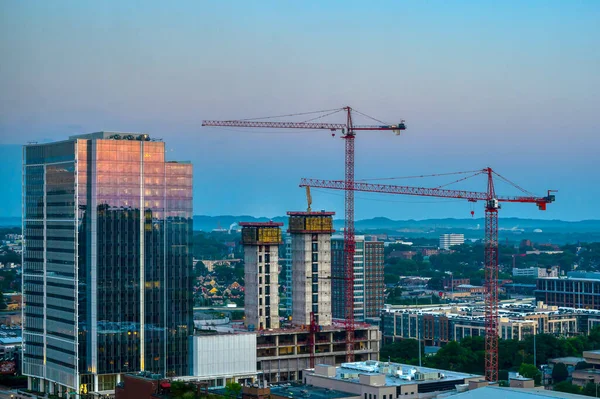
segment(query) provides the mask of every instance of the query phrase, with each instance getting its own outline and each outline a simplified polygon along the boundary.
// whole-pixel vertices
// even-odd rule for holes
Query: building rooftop
[[[336,367],[336,374],[332,378],[349,382],[360,383],[360,375],[385,375],[385,386],[397,386],[409,384],[415,384],[428,383],[442,380],[446,381],[459,380],[463,380],[469,378],[483,377],[479,375],[436,369],[425,367],[421,367],[390,362],[367,361],[363,362],[342,363],[341,367]]]
[[[78,139],[106,139],[123,140],[127,140],[150,141],[151,140],[148,134],[131,132],[115,132],[102,131],[98,132],[83,134],[73,135],[69,136],[69,140]]]
[[[288,210],[287,215],[294,216],[331,216],[335,215],[335,212],[330,212],[322,210],[323,211],[289,211]]]
[[[563,357],[550,359],[547,361],[554,363],[576,364],[580,362],[584,362],[586,360],[582,357],[568,356],[570,357]]]
[[[283,226],[283,222],[276,222],[271,221],[267,222],[239,222],[238,224],[243,227],[276,227]]]
[[[298,386],[289,384],[281,386],[275,386],[271,387],[271,394],[274,395],[285,397],[292,399],[298,398],[323,399],[338,399],[357,396],[356,394],[333,390],[331,389],[305,385]]]
[[[552,398],[575,399],[583,399],[584,396],[575,394],[546,390],[542,388],[537,389],[514,388],[491,386],[485,386],[487,387],[480,388],[450,396],[448,398],[465,399],[478,399],[482,398],[489,399],[521,399]]]
[[[383,312],[390,313],[421,314],[426,314],[436,316],[444,316],[449,318],[469,320],[484,320],[485,309],[482,301],[474,301],[467,303],[461,303],[436,305],[402,306],[386,306]],[[527,299],[522,301],[501,303],[499,306],[499,316],[503,318],[507,318],[511,321],[517,321],[527,316],[540,315],[565,315],[584,314],[600,316],[600,310],[588,309],[581,309],[562,307],[553,307],[543,308],[537,307],[534,303],[534,299]]]
[[[3,345],[11,345],[22,344],[22,337],[0,337],[0,344]]]

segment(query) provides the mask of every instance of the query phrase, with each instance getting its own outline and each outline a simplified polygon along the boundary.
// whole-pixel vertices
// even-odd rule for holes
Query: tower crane
[[[354,362],[354,332],[355,328],[354,321],[354,255],[355,251],[354,206],[354,169],[355,147],[354,139],[358,131],[392,131],[398,135],[407,128],[403,120],[397,124],[390,125],[362,113],[347,106],[342,108],[308,113],[284,115],[280,116],[295,116],[318,113],[327,113],[304,122],[291,122],[261,121],[255,119],[266,119],[268,118],[258,118],[251,120],[204,120],[201,126],[218,127],[282,128],[331,130],[333,137],[336,131],[340,131],[345,142],[345,178],[342,182],[345,190],[345,217],[344,240],[345,278],[345,318],[344,325],[346,332],[346,362]],[[344,112],[346,123],[310,122],[339,112]],[[353,125],[353,113],[357,113],[380,123],[379,125]]]
[[[328,189],[408,195],[444,198],[464,199],[470,202],[483,201],[485,210],[485,314],[485,376],[488,381],[497,381],[498,373],[498,213],[502,202],[517,203],[535,203],[540,210],[546,210],[547,204],[555,201],[554,190],[549,190],[546,196],[538,197],[527,192],[498,174],[490,168],[485,168],[472,175],[487,174],[487,192],[478,192],[437,188],[429,188],[356,182],[352,185],[340,180],[323,180],[302,178],[300,187],[324,188]],[[529,194],[526,196],[497,196],[494,187],[493,174]]]

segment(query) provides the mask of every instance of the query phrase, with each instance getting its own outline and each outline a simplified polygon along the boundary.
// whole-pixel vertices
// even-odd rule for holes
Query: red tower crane
[[[345,218],[344,241],[345,275],[345,319],[344,324],[346,332],[346,362],[354,361],[354,283],[354,255],[355,251],[354,206],[354,180],[355,135],[357,131],[394,131],[397,135],[406,128],[403,120],[397,125],[386,124],[347,106],[342,108],[333,110],[318,111],[326,114],[309,120],[315,120],[341,111],[345,112],[346,123],[304,122],[276,122],[252,120],[204,120],[201,126],[224,127],[278,128],[311,129],[317,129],[335,131],[341,131],[345,140],[345,178],[343,182],[345,193]],[[353,111],[381,123],[381,125],[354,125],[352,118]],[[288,116],[295,116],[304,114],[293,114]],[[313,114],[316,112],[306,113]]]
[[[546,197],[526,196],[497,196],[494,189],[493,174],[509,182],[490,168],[486,168],[474,174],[487,174],[487,192],[475,192],[471,191],[391,185],[356,182],[352,185],[340,180],[301,179],[300,187],[308,187],[353,191],[372,192],[446,198],[464,199],[470,202],[484,201],[485,211],[485,330],[485,376],[488,381],[497,381],[498,373],[498,212],[501,202],[526,203],[536,204],[540,210],[545,210],[548,203],[554,202],[555,197],[550,189]],[[516,187],[524,191],[519,187],[511,183]]]

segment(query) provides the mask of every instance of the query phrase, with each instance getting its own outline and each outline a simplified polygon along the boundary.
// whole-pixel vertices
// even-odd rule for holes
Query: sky
[[[301,177],[342,179],[344,171],[344,142],[326,131],[202,128],[203,119],[242,119],[338,108],[347,105],[390,124],[406,119],[407,130],[398,137],[388,132],[358,132],[356,142],[356,179],[409,176],[475,170],[489,166],[526,189],[542,196],[549,188],[558,190],[556,203],[543,212],[529,204],[506,204],[501,216],[572,220],[599,219],[600,104],[600,1],[315,1],[293,2],[267,1],[105,1],[101,2],[57,1],[0,2],[0,137],[0,217],[21,215],[21,146],[30,141],[46,142],[64,139],[70,135],[104,130],[145,132],[166,142],[169,160],[190,160],[194,165],[194,213],[209,215],[231,214],[271,217],[306,208],[304,191],[297,187]],[[393,219],[469,218],[472,205],[463,201],[356,193],[356,218],[383,216]],[[313,191],[313,208],[336,211],[341,218],[344,209],[343,192]],[[392,180],[388,183],[431,187],[447,183],[464,175],[440,178]],[[479,178],[448,186],[485,192],[486,179]],[[519,194],[513,187],[497,181],[498,195]],[[482,216],[483,204],[474,205],[475,216]]]

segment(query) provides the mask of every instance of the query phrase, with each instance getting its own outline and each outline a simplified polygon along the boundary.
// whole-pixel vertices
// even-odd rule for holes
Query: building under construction
[[[264,223],[241,223],[245,265],[245,326],[247,330],[256,330],[256,353],[257,371],[262,379],[271,382],[300,380],[302,370],[310,368],[311,360],[320,364],[338,365],[346,360],[346,333],[343,323],[332,323],[331,298],[331,235],[333,231],[333,212],[310,212],[289,212],[289,232],[291,236],[291,257],[293,288],[292,323],[280,324],[279,316],[278,247],[282,242],[281,231],[282,223],[268,222]],[[379,328],[358,322],[355,327],[354,351],[356,360],[378,360],[381,338]]]
[[[250,330],[279,329],[279,288],[278,247],[282,244],[281,229],[283,223],[267,222],[257,223],[240,223],[242,230],[242,243],[244,247],[244,254],[245,268],[244,272],[245,288],[245,325]]]
[[[296,329],[284,328],[268,331],[257,332],[257,360],[258,372],[262,379],[269,382],[296,381],[302,379],[302,371],[310,368],[310,332],[308,327],[301,327]],[[343,324],[335,324],[325,327],[320,327],[315,336],[315,364],[340,365],[346,361],[346,333]],[[381,340],[381,333],[377,327],[357,322],[354,333],[354,353],[356,361],[378,360]]]
[[[292,322],[296,325],[311,325],[311,312],[314,317],[314,322],[321,326],[328,326],[332,324],[331,301],[331,235],[333,231],[333,212],[288,212],[289,218],[289,232],[291,236],[292,280],[293,284],[292,291]]]

